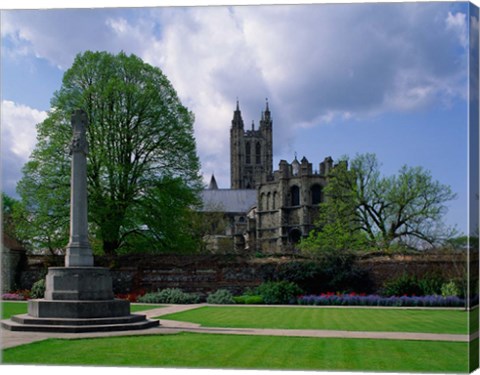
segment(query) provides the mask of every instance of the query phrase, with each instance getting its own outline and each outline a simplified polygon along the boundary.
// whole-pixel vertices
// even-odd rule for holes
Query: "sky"
[[[46,118],[54,92],[61,87],[62,77],[77,55],[87,50],[132,53],[162,70],[176,89],[181,101],[195,114],[194,131],[205,184],[213,172],[220,188],[230,188],[229,132],[237,98],[246,127],[258,126],[267,97],[273,119],[274,145],[274,169],[283,158],[291,163],[296,153],[300,159],[304,156],[318,169],[318,164],[328,155],[334,159],[368,152],[377,154],[384,175],[394,175],[403,165],[423,167],[431,172],[433,178],[451,187],[458,197],[448,204],[447,224],[464,231],[467,227],[468,163],[469,47],[478,40],[478,15],[471,14],[468,2],[366,3],[261,6],[181,6],[124,8],[7,10],[1,11],[1,183],[4,192],[16,198],[15,185],[21,177],[21,171],[36,143],[36,124]],[[475,39],[468,34],[470,29],[476,30]]]

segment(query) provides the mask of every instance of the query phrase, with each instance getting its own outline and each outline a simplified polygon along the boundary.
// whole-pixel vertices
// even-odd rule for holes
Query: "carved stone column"
[[[88,124],[87,116],[83,110],[76,110],[72,116],[71,120],[73,131],[73,139],[71,145],[71,153],[72,157],[71,166],[71,196],[70,219],[70,238],[66,253],[65,262],[65,267],[88,267],[93,266],[93,257],[91,248],[88,239],[87,186],[87,161],[88,145],[86,137],[86,132]]]

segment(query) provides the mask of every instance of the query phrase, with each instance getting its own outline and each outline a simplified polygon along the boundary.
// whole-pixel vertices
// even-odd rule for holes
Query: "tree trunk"
[[[116,251],[119,247],[119,241],[113,240],[115,241],[110,241],[104,240],[103,243],[103,250],[105,255],[110,256],[114,256],[116,255]]]

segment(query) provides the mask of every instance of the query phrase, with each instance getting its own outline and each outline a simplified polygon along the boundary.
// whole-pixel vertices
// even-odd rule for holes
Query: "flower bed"
[[[146,294],[146,291],[143,289],[139,289],[141,290],[136,290],[129,293],[121,294],[115,294],[115,298],[117,299],[121,299],[126,300],[132,303],[138,302],[138,299]]]
[[[19,293],[5,293],[1,295],[1,300],[6,301],[23,301],[27,299],[23,294]]]
[[[393,306],[397,307],[402,306],[425,307],[465,307],[465,300],[456,296],[451,296],[445,297],[436,295],[424,296],[397,296],[385,297],[377,295],[358,295],[353,293],[349,294],[343,294],[325,293],[327,294],[300,296],[298,299],[298,304],[303,305],[334,305],[357,306]]]

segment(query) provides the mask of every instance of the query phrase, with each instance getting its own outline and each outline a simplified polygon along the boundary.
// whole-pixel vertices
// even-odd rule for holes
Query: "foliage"
[[[478,251],[479,247],[479,237],[477,236],[458,236],[456,237],[448,238],[445,243],[445,245],[455,251],[456,250],[474,250]]]
[[[318,228],[301,244],[301,249],[306,252],[312,252],[334,250],[363,250],[372,248],[389,249],[399,245],[410,248],[421,248],[430,247],[451,235],[450,231],[443,227],[441,220],[446,210],[445,203],[456,197],[449,187],[433,180],[430,172],[420,167],[411,167],[403,166],[395,176],[381,177],[379,164],[374,154],[357,155],[347,166],[347,159],[340,162],[329,175],[329,182],[325,189],[325,202],[321,203],[319,209],[319,218],[316,224]]]
[[[385,296],[392,296],[415,295],[422,295],[421,287],[419,287],[417,278],[415,276],[404,273],[404,274],[394,279],[385,282],[381,294]]]
[[[265,303],[262,296],[258,295],[243,295],[239,296],[234,296],[233,299],[236,304],[263,304]]]
[[[283,280],[285,281],[275,281],[265,282],[259,285],[256,289],[256,294],[260,295],[263,299],[264,303],[269,304],[289,304],[296,303],[296,297],[303,292],[295,283]]]
[[[299,297],[298,303],[302,305],[335,305],[358,306],[393,306],[398,307],[402,306],[425,307],[465,307],[465,300],[455,296],[451,296],[445,297],[436,295],[422,296],[395,296],[385,297],[377,295],[370,295],[366,296],[351,294],[345,294],[339,295],[326,293],[328,294],[303,296]]]
[[[196,246],[193,240],[190,222],[191,210],[199,203],[198,192],[201,186],[193,129],[194,116],[180,101],[173,87],[161,70],[145,63],[135,56],[122,53],[115,55],[104,52],[86,52],[77,56],[71,68],[65,72],[61,88],[54,95],[48,117],[37,126],[38,142],[28,163],[24,166],[23,177],[17,187],[22,202],[16,215],[22,224],[22,238],[36,248],[56,250],[64,248],[68,240],[70,181],[70,162],[69,147],[71,136],[70,116],[75,109],[84,109],[89,119],[87,138],[89,146],[88,164],[89,220],[91,241],[95,251],[109,255],[130,251],[175,252],[181,249],[193,250]]]
[[[442,285],[441,290],[441,294],[443,297],[454,296],[459,296],[461,292],[455,281],[452,280]]]
[[[4,193],[0,193],[2,198],[2,227],[3,233],[13,238],[17,237],[16,231],[16,227],[14,218],[13,214],[14,212],[14,208],[19,202],[15,199],[11,197]]]
[[[191,304],[199,302],[199,298],[196,294],[183,292],[181,289],[175,288],[166,288],[168,289],[159,290],[156,292],[147,293],[137,299],[138,302],[145,303],[153,303],[176,304]]]
[[[45,298],[44,297],[46,287],[45,280],[46,279],[40,279],[34,283],[31,289],[30,296],[30,298],[37,299]]]
[[[385,282],[384,286],[382,290],[382,295],[387,296],[391,296],[414,295],[419,296],[436,295],[440,295],[442,286],[445,280],[441,275],[426,275],[420,279],[414,275],[410,275],[405,273],[398,277]]]
[[[310,261],[301,261],[292,261],[276,264],[278,265],[268,264],[263,265],[260,272],[263,280],[268,281],[280,281],[282,280],[292,282],[296,284],[305,291],[314,291],[316,289],[321,272],[321,267],[318,262]]]
[[[264,265],[261,271],[262,276],[265,281],[279,281],[283,280],[292,282],[296,284],[306,293],[316,293],[325,292],[331,290],[338,290],[352,292],[370,292],[372,285],[368,272],[360,269],[355,263],[356,255],[348,251],[341,252],[333,251],[329,251],[317,255],[314,261],[303,260],[280,263],[276,266],[270,265]]]
[[[224,289],[220,289],[215,292],[208,295],[207,298],[206,302],[210,304],[231,304],[235,303],[233,296],[230,291]]]
[[[418,284],[421,290],[421,295],[427,296],[430,295],[441,295],[441,289],[446,280],[443,276],[436,274],[425,274],[422,278],[418,279]]]
[[[368,272],[360,269],[355,263],[356,257],[352,252],[329,252],[322,257],[321,260],[322,281],[320,289],[322,291],[333,290],[351,292],[370,292],[372,285]]]

